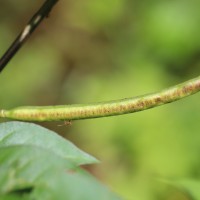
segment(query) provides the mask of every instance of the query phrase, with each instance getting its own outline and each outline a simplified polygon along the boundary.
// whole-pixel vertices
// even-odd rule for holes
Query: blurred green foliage
[[[94,102],[128,97],[155,91],[178,83],[198,75],[200,71],[200,23],[199,0],[148,1],[130,0],[63,0],[58,2],[48,19],[44,21],[34,34],[1,74],[0,81],[0,108],[10,108],[23,105],[49,105]],[[187,179],[196,183],[200,177],[200,162],[199,158],[200,148],[199,122],[200,112],[199,101],[200,93],[182,101],[140,113],[108,118],[73,122],[71,127],[59,126],[55,123],[42,124],[71,140],[81,148],[101,160],[102,164],[87,168],[101,180],[126,199],[153,200],[160,199],[175,200],[190,200],[194,197],[190,189],[177,184],[182,181],[187,184]],[[4,52],[32,15],[42,3],[42,1],[8,0],[1,2],[0,15],[0,55]],[[199,182],[196,186],[200,192]],[[176,184],[169,184],[175,180]]]

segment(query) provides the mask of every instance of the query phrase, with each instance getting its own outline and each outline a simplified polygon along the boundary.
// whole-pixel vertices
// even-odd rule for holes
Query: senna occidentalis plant
[[[200,90],[200,77],[198,77],[181,84],[180,84],[159,92],[136,97],[119,100],[104,102],[89,104],[67,105],[60,106],[28,107],[22,107],[16,108],[9,110],[0,110],[0,118],[8,118],[17,120],[30,121],[49,121],[72,120],[93,118],[111,116],[124,114],[136,112],[144,110],[158,106],[178,100],[193,94]],[[23,30],[9,48],[0,60],[0,73],[15,54],[38,26],[44,18],[48,16],[51,10],[58,0],[46,0],[39,10],[37,11],[27,24]]]
[[[9,110],[0,110],[0,118],[6,118],[25,121],[58,121],[62,120],[66,121],[82,119],[97,118],[102,117],[119,115],[141,111],[148,109],[165,104],[173,102],[196,93],[200,90],[200,77],[197,77],[181,84],[174,86],[156,93],[149,94],[136,97],[129,98],[118,100],[97,103],[89,104],[84,104],[66,105],[56,106],[20,107]]]

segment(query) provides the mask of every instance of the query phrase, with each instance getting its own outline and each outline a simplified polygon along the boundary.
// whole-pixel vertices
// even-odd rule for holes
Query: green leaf
[[[8,123],[4,123],[0,124],[0,147],[4,147],[14,145],[31,145],[43,148],[53,152],[62,157],[72,161],[77,165],[86,164],[96,163],[97,161],[95,158],[80,150],[74,145],[70,142],[58,135],[54,132],[37,125],[29,123],[19,122],[6,122]]]
[[[85,154],[76,148],[70,143],[63,141],[63,139],[56,135],[56,137],[50,136],[54,133],[38,126],[25,123],[8,122],[10,123],[0,124],[0,200],[16,200],[20,199],[25,200],[31,200],[35,199],[40,200],[55,200],[59,199],[82,200],[120,200],[117,196],[111,192],[90,175],[77,166],[77,162],[75,158],[81,155],[81,159]],[[80,151],[82,153],[76,154],[71,150],[73,158],[64,155],[66,155],[60,151],[71,147],[76,149],[75,153]],[[58,145],[56,151],[54,150],[56,144]],[[32,137],[26,137],[26,135],[32,135]],[[51,142],[52,138],[59,141],[52,141]],[[51,146],[46,145],[51,143]]]
[[[51,199],[54,200],[60,199],[81,200],[118,200],[119,198],[108,190],[105,186],[103,186],[99,183],[91,176],[82,170],[80,169],[76,169],[69,161],[49,152],[45,149],[27,146],[16,146],[0,148],[0,199],[14,199],[15,195],[17,200],[20,197],[26,200],[30,199],[45,200]]]
[[[55,199],[59,199],[80,200],[117,200],[121,199],[107,189],[106,187],[101,184],[90,175],[86,173],[85,172],[84,174],[82,170],[80,170],[76,172],[71,172],[65,173],[58,175],[53,175],[55,178],[48,180],[48,185],[45,186],[48,188],[49,193],[45,193],[42,186],[35,189],[31,197],[34,199],[40,200],[51,199],[49,198]]]
[[[75,168],[73,164],[69,161],[60,157],[53,153],[45,149],[39,147],[31,146],[27,146],[18,145],[14,146],[6,147],[1,147],[0,150],[0,193],[7,193],[11,191],[18,191],[24,189],[31,189],[35,183],[38,183],[38,179],[41,179],[46,173],[50,176],[59,172],[63,172],[65,170]]]

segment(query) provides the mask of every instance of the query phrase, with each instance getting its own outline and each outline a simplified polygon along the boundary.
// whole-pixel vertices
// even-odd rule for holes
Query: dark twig
[[[49,14],[54,5],[59,1],[57,0],[46,0],[44,4],[41,7],[33,16],[27,24],[23,30],[18,36],[5,53],[0,60],[0,72],[4,69],[7,64],[17,52],[23,44],[29,37],[31,34],[37,27],[46,16],[47,18]]]

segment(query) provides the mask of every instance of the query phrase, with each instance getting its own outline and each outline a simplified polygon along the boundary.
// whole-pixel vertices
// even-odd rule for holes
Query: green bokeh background
[[[79,103],[85,103],[123,98],[153,92],[184,81],[199,75],[200,69],[200,0],[194,0],[159,0],[83,0],[60,0],[49,16],[36,31],[0,75],[0,108],[10,108],[26,105],[53,105]],[[200,190],[200,127],[199,123],[200,113],[200,93],[175,103],[143,112],[133,114],[114,117],[73,122],[72,126],[57,126],[63,123],[41,123],[46,127],[55,131],[74,142],[78,147],[95,156],[100,160],[102,164],[86,167],[89,171],[114,191],[126,199],[151,200],[185,200],[200,199],[200,191],[195,198],[187,183],[195,182],[196,191]],[[0,54],[2,55],[33,14],[44,1],[8,0],[1,2],[0,11]]]

